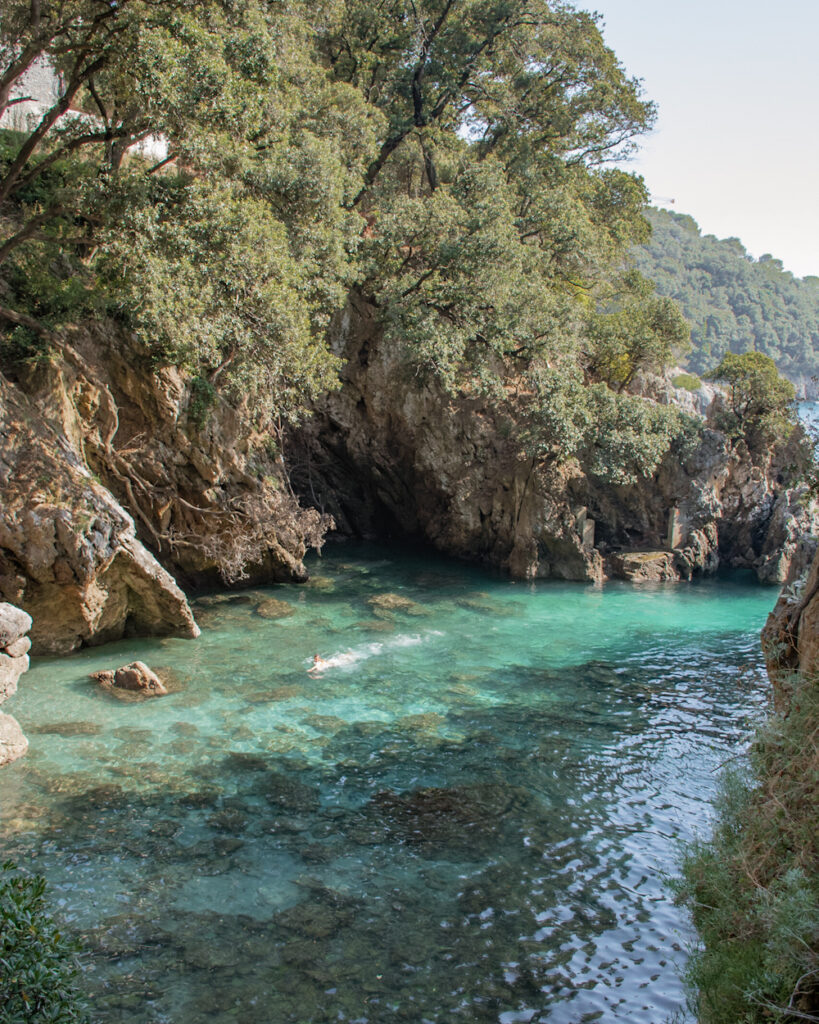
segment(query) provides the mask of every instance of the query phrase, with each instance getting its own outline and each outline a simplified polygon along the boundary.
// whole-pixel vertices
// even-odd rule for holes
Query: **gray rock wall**
[[[331,394],[292,438],[290,465],[297,493],[332,513],[342,532],[363,536],[405,536],[422,538],[448,555],[491,564],[517,578],[546,577],[599,582],[606,574],[634,580],[685,578],[726,566],[753,569],[762,581],[780,584],[819,523],[816,507],[801,489],[787,486],[790,455],[784,450],[756,465],[746,450],[706,423],[695,451],[667,457],[653,478],[623,487],[594,478],[576,460],[564,465],[537,464],[525,455],[502,411],[486,400],[451,399],[433,382],[411,378],[394,347],[385,342],[375,307],[356,296],[335,329],[335,350],[345,358],[342,389]],[[686,401],[689,414],[698,414],[690,395],[656,376],[639,381],[641,395],[659,403]]]

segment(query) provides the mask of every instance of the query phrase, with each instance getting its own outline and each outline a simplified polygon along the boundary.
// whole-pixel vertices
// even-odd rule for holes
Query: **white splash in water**
[[[445,635],[439,630],[430,630],[422,634],[402,634],[388,640],[369,643],[334,654],[327,658],[322,658],[317,655],[315,660],[308,663],[308,671],[312,674],[318,674],[330,669],[351,667],[371,658],[385,654],[395,649],[417,646],[434,637],[439,637]]]

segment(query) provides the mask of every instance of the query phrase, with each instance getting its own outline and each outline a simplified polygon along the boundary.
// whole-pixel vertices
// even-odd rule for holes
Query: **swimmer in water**
[[[309,670],[310,673],[314,673],[322,671],[327,666],[327,662],[321,658],[319,654],[314,654],[313,663]]]

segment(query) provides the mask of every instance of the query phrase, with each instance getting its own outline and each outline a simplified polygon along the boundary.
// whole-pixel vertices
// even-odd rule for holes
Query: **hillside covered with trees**
[[[787,374],[800,390],[811,387],[810,378],[819,371],[819,277],[799,279],[784,269],[781,261],[767,254],[754,261],[737,238],[719,239],[712,235],[704,235],[692,217],[660,209],[650,209],[646,212],[653,229],[650,240],[634,249],[636,266],[656,286],[659,293],[677,300],[691,325],[692,348],[687,364],[695,373],[709,373],[726,354],[756,350],[773,358],[781,372]]]

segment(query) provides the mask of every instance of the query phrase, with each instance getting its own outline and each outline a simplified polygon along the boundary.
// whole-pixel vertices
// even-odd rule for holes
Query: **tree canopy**
[[[0,317],[15,328],[4,346],[24,353],[61,324],[87,315],[115,316],[134,332],[156,358],[185,366],[212,386],[292,416],[335,381],[336,360],[327,343],[327,325],[355,287],[376,304],[388,339],[417,380],[432,378],[452,394],[496,396],[516,417],[546,429],[557,409],[566,409],[566,438],[588,419],[589,386],[605,386],[618,404],[637,370],[662,366],[684,345],[687,331],[677,309],[626,264],[628,249],[647,238],[642,179],[611,166],[653,122],[654,110],[602,39],[595,16],[549,0],[393,0],[375,7],[364,0],[283,1],[249,0],[70,0],[51,2],[9,2],[0,27],[0,114],[19,99],[32,59],[44,59],[61,73],[60,97],[24,132],[5,131],[0,140]],[[534,448],[567,456],[584,448],[544,435]],[[168,152],[148,157],[144,146],[159,140]],[[551,412],[530,407],[548,391]]]
[[[724,426],[733,433],[744,436],[751,448],[762,448],[778,435],[788,435],[794,427],[791,413],[795,398],[795,390],[791,381],[781,375],[770,357],[755,351],[740,354],[728,353],[710,375],[714,379],[728,386],[728,416]]]

